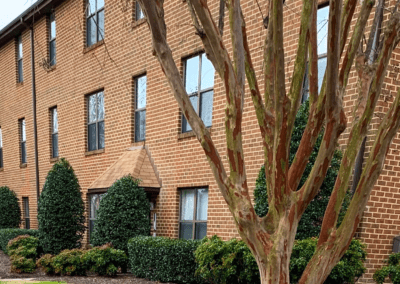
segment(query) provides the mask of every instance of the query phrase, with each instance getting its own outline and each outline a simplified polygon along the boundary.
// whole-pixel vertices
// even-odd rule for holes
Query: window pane
[[[31,219],[27,218],[25,220],[25,229],[30,229],[30,220]]]
[[[52,113],[53,120],[52,127],[52,132],[54,133],[58,132],[58,115],[57,108],[54,108],[52,111],[53,115]]]
[[[93,194],[92,196],[91,194],[90,209],[90,214],[89,218],[94,219],[98,218],[97,217],[97,210],[98,210],[100,205],[100,201],[101,199],[99,194]]]
[[[317,14],[317,34],[318,54],[326,54],[327,52],[327,43],[328,31],[329,11],[329,6],[327,6],[322,8],[318,9]]]
[[[97,0],[97,10],[99,10],[104,7],[104,0]]]
[[[23,63],[22,59],[18,61],[18,82],[23,82]]]
[[[23,56],[23,51],[22,40],[21,35],[18,39],[18,59],[21,59]]]
[[[89,233],[91,237],[93,232],[94,231],[95,221],[96,220],[90,220],[89,223]]]
[[[54,40],[50,42],[50,47],[49,45],[50,53],[50,65],[52,66],[56,64],[56,41]]]
[[[22,142],[21,145],[21,163],[23,164],[27,163],[26,150],[26,146],[25,142]]]
[[[24,118],[21,122],[21,137],[22,141],[26,141],[26,125],[25,120]]]
[[[136,20],[140,20],[140,19],[144,18],[144,14],[143,10],[142,10],[140,5],[138,1],[136,1],[136,12],[135,10],[136,16]]]
[[[90,151],[97,150],[96,139],[96,123],[93,124],[89,125],[88,126],[88,150]]]
[[[52,137],[52,154],[53,156],[51,157],[55,158],[53,157],[57,157],[59,156],[58,149],[58,134],[53,134]]]
[[[103,120],[105,116],[104,99],[104,94],[105,93],[101,92],[97,94],[97,120]]]
[[[203,53],[202,56],[201,84],[201,90],[203,90],[207,88],[210,88],[214,86],[214,68],[210,60],[207,58],[205,53]]]
[[[135,113],[135,141],[141,141],[145,140],[146,124],[146,111],[144,110],[145,111],[140,111]]]
[[[96,120],[96,95],[93,95],[89,97],[88,102],[88,108],[89,112],[88,119],[89,123],[95,122]]]
[[[180,239],[190,240],[193,239],[193,223],[180,223]]]
[[[3,168],[3,151],[1,147],[0,150],[0,168]]]
[[[105,133],[105,128],[104,121],[98,123],[98,140],[99,146],[98,144],[98,149],[104,149],[105,147],[105,136],[104,131]]]
[[[197,192],[197,207],[196,220],[205,221],[207,220],[208,200],[208,189],[198,189]]]
[[[98,26],[98,39],[96,40],[101,41],[103,38],[104,40],[104,10],[98,13],[98,22],[97,20]]]
[[[146,94],[147,82],[147,78],[146,76],[142,76],[136,80],[136,85],[137,89],[136,90],[137,94],[136,99],[136,108],[138,109],[146,107]]]
[[[187,93],[190,94],[198,91],[199,63],[199,56],[197,56],[186,60],[185,79],[185,85]]]
[[[202,93],[201,95],[200,112],[200,116],[206,126],[208,127],[212,125],[212,117],[213,97],[213,91],[208,91],[210,92]]]
[[[27,198],[23,198],[24,204],[24,216],[25,218],[29,218],[29,199]]]
[[[87,1],[89,8],[88,6],[88,10],[89,14],[91,14],[95,13],[96,9],[96,0],[88,0],[88,3]]]
[[[96,41],[97,29],[95,21],[95,16],[93,16],[87,19],[87,45],[90,46],[97,42]]]
[[[2,141],[2,130],[0,127],[0,148],[4,147],[3,146]]]
[[[53,13],[50,17],[50,39],[54,39],[56,36],[56,24],[54,16],[54,15]]]
[[[196,223],[195,232],[195,239],[200,239],[204,238],[207,234],[207,223]]]
[[[190,125],[184,116],[183,114],[182,116],[182,132],[187,132],[192,131],[192,129]],[[192,96],[191,98],[190,96],[190,100],[192,104],[197,113],[197,103],[198,97],[196,96]]]
[[[181,201],[181,220],[185,220],[185,221],[189,220],[194,220],[194,215],[193,217],[194,210],[194,206],[195,190],[182,190],[181,195],[182,200]]]
[[[327,62],[327,57],[323,57],[325,58],[320,58],[318,61],[318,92],[320,92],[323,81],[323,80],[325,73]]]

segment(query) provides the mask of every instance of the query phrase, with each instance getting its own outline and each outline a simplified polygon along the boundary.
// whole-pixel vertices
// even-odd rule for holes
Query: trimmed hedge
[[[13,228],[18,228],[21,222],[21,210],[19,205],[17,196],[15,192],[11,190],[6,186],[2,186],[0,189],[0,229]]]
[[[66,249],[74,249],[80,247],[83,234],[85,230],[84,203],[82,199],[79,183],[74,171],[66,159],[63,158],[53,166],[48,174],[39,199],[38,213],[39,231],[39,235],[40,243],[45,253],[57,254]]]
[[[384,283],[386,278],[389,277],[390,281],[394,284],[400,284],[400,253],[392,253],[387,261],[387,265],[380,268],[380,269],[376,270],[373,276],[374,281],[379,284],[380,284]]]
[[[136,277],[149,279],[155,281],[179,283],[203,283],[200,277],[196,277],[195,273],[197,266],[195,260],[194,253],[201,242],[200,241],[186,240],[171,239],[160,237],[149,237],[139,236],[129,240],[128,244],[129,258],[131,271]]]
[[[36,267],[36,258],[38,254],[39,239],[28,235],[21,235],[8,242],[7,249],[11,262],[11,271],[18,273],[31,273],[35,271]]]
[[[11,240],[21,235],[29,235],[38,238],[40,233],[36,230],[30,229],[16,229],[12,228],[10,229],[0,229],[0,250],[7,254],[7,246],[10,240]]]
[[[106,195],[101,199],[99,208],[97,212],[97,217],[91,239],[91,243],[95,246],[100,246],[107,243],[111,243],[115,248],[123,250],[127,253],[127,243],[130,238],[142,235],[149,236],[151,226],[149,217],[150,213],[150,209],[149,202],[143,189],[139,187],[139,181],[131,176],[125,176],[115,182],[108,190]]]

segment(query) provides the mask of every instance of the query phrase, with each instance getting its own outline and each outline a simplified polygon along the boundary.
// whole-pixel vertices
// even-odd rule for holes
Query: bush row
[[[0,229],[0,250],[1,250],[5,253],[7,253],[7,246],[10,240],[11,240],[21,235],[27,235],[32,236],[38,238],[39,234],[37,230],[27,229]]]
[[[35,237],[28,235],[21,235],[8,242],[7,249],[11,262],[11,271],[18,273],[31,273],[35,271],[36,267],[35,263],[36,259],[39,254],[38,249],[39,243],[39,239]]]

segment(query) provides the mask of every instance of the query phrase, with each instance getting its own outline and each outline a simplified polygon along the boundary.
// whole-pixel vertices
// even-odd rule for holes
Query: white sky
[[[0,0],[0,30],[3,28],[22,13],[24,11],[37,1],[38,0]]]

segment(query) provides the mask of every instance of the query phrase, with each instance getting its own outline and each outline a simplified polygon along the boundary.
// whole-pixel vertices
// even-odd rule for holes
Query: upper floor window
[[[53,12],[50,16],[49,23],[49,64],[50,66],[54,66],[56,63],[56,26],[55,15]]]
[[[23,51],[22,40],[22,36],[19,36],[17,39],[17,82],[19,83],[23,82]]]
[[[3,168],[3,145],[2,134],[2,130],[0,127],[0,168]]]
[[[212,124],[213,92],[214,82],[214,75],[215,71],[211,61],[209,61],[204,53],[185,60],[184,63],[184,80],[186,91],[194,108],[204,123],[206,127],[210,127]],[[182,132],[190,132],[192,129],[184,116],[182,118]]]
[[[55,108],[51,109],[51,131],[52,149],[52,158],[55,158],[59,156],[58,147],[58,114],[56,106]]]
[[[135,78],[135,142],[141,141],[145,140],[146,126],[146,95],[147,79],[146,75]]]
[[[27,163],[27,159],[26,140],[26,124],[25,119],[21,119],[19,122],[20,134],[20,146],[21,160],[21,164],[25,164]]]
[[[136,0],[135,11],[135,20],[137,21],[144,18],[144,13],[141,7],[139,2],[137,1]]]
[[[88,98],[88,151],[92,151],[100,149],[104,149],[105,145],[105,138],[104,134],[105,130],[104,121],[105,116],[104,99],[104,94],[101,90],[101,92],[91,95]]]
[[[318,64],[318,92],[320,92],[324,77],[327,64],[327,43],[328,33],[329,11],[329,5],[327,6],[323,6],[318,9],[317,14],[317,42]],[[306,70],[305,79],[303,85],[303,93],[302,102],[306,101],[309,97],[309,85],[308,70]]]
[[[87,34],[86,41],[88,47],[104,39],[104,0],[87,0],[86,16],[87,20],[86,21]]]
[[[204,238],[207,234],[207,225],[208,203],[208,188],[197,188],[195,189],[189,189],[181,190],[180,202],[181,206],[180,210],[179,231],[179,237],[182,239],[200,239]]]

